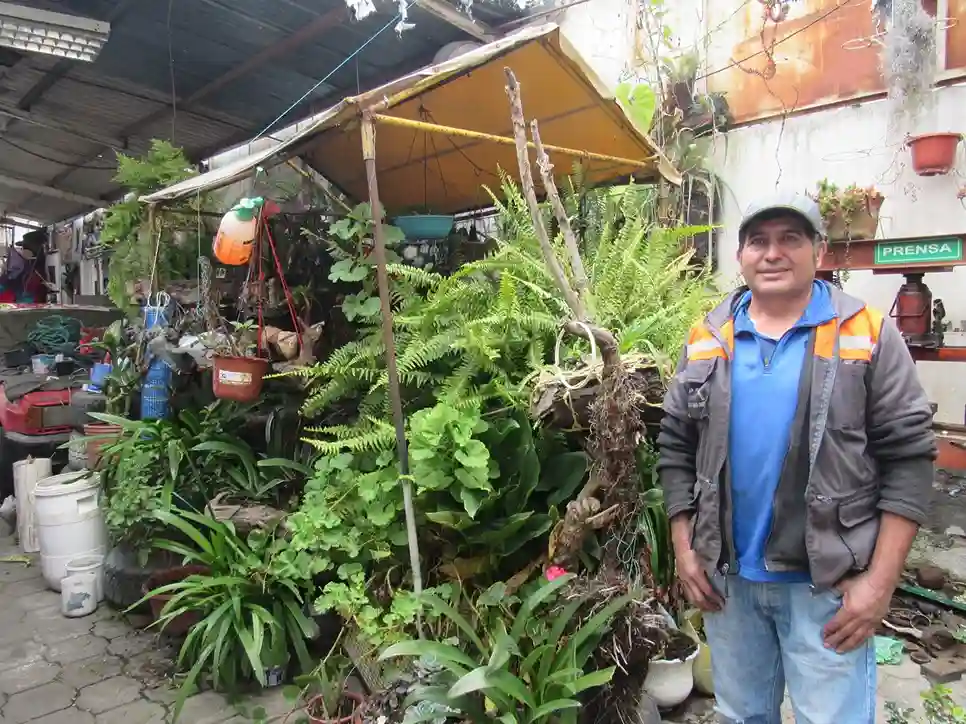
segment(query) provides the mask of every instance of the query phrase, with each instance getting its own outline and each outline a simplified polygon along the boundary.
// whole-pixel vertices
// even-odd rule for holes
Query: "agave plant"
[[[435,721],[444,712],[458,715],[477,724],[543,724],[552,720],[564,724],[575,724],[581,703],[577,697],[583,692],[608,684],[614,673],[614,668],[585,671],[591,656],[616,613],[630,602],[630,597],[616,598],[581,625],[573,621],[585,600],[577,598],[566,605],[549,627],[536,627],[532,625],[546,603],[550,602],[576,576],[568,574],[542,584],[526,598],[509,621],[502,617],[474,626],[456,609],[436,596],[426,595],[423,602],[437,615],[443,617],[456,627],[472,648],[467,652],[450,643],[424,640],[405,641],[391,646],[380,655],[382,660],[399,657],[433,660],[441,669],[433,685],[417,687],[407,703],[411,708],[406,722]]]

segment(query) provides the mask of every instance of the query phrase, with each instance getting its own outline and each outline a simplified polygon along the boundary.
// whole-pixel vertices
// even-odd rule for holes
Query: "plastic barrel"
[[[67,574],[67,564],[76,559],[91,556],[102,556],[106,553],[107,534],[100,505],[99,476],[95,473],[69,473],[49,477],[39,481],[32,495],[34,503],[40,549],[41,567],[44,579],[49,587],[57,591],[61,591],[61,582]]]

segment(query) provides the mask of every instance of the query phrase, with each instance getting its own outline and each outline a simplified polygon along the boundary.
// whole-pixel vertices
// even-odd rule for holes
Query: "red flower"
[[[551,566],[546,570],[545,574],[547,581],[552,581],[558,578],[567,574],[567,571],[563,568],[559,566]]]

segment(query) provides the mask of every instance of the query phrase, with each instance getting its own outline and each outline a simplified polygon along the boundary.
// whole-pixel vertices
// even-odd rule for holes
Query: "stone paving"
[[[158,635],[134,629],[104,604],[88,617],[69,619],[60,614],[60,595],[47,589],[38,565],[0,562],[0,724],[163,724],[171,721],[171,709],[177,693],[165,677],[174,651]],[[215,692],[203,692],[188,700],[178,721],[184,724],[238,724],[255,721],[281,721],[291,708],[277,689],[233,705]],[[0,539],[0,556],[19,554],[13,538]]]

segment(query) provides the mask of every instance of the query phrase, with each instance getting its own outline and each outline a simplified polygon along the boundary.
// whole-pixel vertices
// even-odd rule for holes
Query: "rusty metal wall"
[[[790,0],[787,14],[777,21],[767,16],[762,0],[733,0],[727,3],[709,3],[712,14],[720,16],[728,27],[722,28],[717,65],[713,64],[707,76],[708,92],[726,92],[736,122],[741,123],[863,98],[885,92],[885,86],[880,67],[880,47],[872,37],[880,30],[875,27],[868,0]],[[948,0],[950,18],[947,22],[938,21],[946,36],[945,78],[966,74],[966,0]],[[927,11],[936,15],[936,0],[923,0]]]

